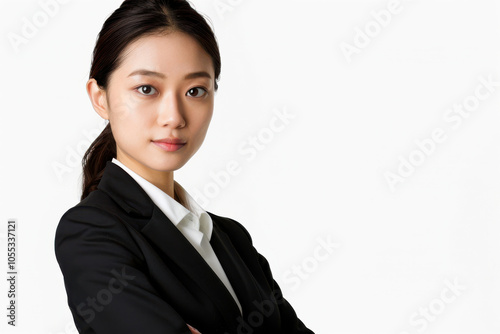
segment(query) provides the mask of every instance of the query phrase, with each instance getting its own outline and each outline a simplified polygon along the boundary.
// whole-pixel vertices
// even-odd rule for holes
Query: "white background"
[[[193,0],[194,7],[211,19],[222,53],[222,72],[212,124],[201,150],[174,176],[190,193],[206,195],[205,210],[240,221],[250,231],[256,248],[269,260],[275,278],[302,321],[316,333],[455,333],[499,333],[500,283],[500,151],[499,110],[500,3],[492,0],[372,1],[296,0]],[[104,124],[92,108],[85,90],[95,40],[104,21],[122,2],[118,0],[75,0],[59,5],[58,11],[45,22],[38,22],[46,1],[0,1],[1,46],[0,199],[2,277],[6,277],[6,227],[9,217],[18,220],[18,327],[6,325],[7,279],[0,280],[0,333],[75,333],[62,278],[53,250],[54,231],[63,213],[79,201],[81,176],[79,162],[84,151]],[[213,193],[214,175],[223,172],[230,161],[237,161],[241,170]],[[40,24],[37,32],[16,48],[10,40],[14,34],[21,35],[26,20]],[[282,131],[270,133],[269,126],[277,112],[292,114]],[[238,148],[249,147],[250,136],[260,136],[261,149],[252,160]],[[402,160],[415,162],[392,188],[386,174],[402,172]],[[469,111],[460,117],[452,107],[466,103]],[[435,131],[441,131],[441,142],[428,143]],[[348,44],[358,52],[347,56],[341,49]],[[328,253],[322,246],[330,241],[337,246]],[[66,165],[65,173],[56,173],[54,165]],[[493,81],[489,92],[480,79]],[[415,141],[427,142],[427,149],[419,148]],[[217,3],[227,4],[224,11],[215,9]],[[460,287],[450,291],[450,283]]]

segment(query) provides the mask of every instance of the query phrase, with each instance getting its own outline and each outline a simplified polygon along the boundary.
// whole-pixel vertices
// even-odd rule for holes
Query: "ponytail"
[[[82,191],[81,200],[87,197],[89,193],[97,189],[97,187],[102,177],[106,162],[112,160],[112,158],[116,158],[116,145],[109,122],[102,132],[93,142],[85,153],[82,159],[83,174],[82,185]]]

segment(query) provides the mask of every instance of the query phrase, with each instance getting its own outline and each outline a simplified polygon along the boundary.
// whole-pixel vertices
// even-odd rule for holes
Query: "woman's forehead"
[[[127,76],[133,71],[140,69],[145,69],[161,73],[168,75],[168,73],[176,74],[197,71],[206,71],[213,74],[213,69],[211,57],[205,51],[193,37],[181,32],[172,32],[168,34],[156,35],[150,35],[142,37],[132,43],[124,50],[123,55],[122,62],[120,67],[122,74]]]

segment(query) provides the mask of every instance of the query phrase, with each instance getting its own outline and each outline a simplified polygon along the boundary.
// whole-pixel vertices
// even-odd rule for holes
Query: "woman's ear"
[[[103,119],[109,120],[108,107],[106,96],[106,91],[103,89],[101,89],[94,78],[91,78],[86,85],[86,89],[94,109]]]

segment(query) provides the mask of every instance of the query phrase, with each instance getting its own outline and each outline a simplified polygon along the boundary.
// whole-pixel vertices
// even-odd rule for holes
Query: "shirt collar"
[[[199,230],[205,234],[209,240],[212,233],[213,226],[211,217],[208,214],[190,195],[180,184],[174,181],[174,187],[176,192],[183,194],[188,206],[188,208],[199,220],[199,225],[200,223]],[[179,205],[181,205],[177,201],[173,201]]]
[[[212,232],[213,225],[211,217],[206,212],[189,194],[181,185],[174,180],[174,190],[178,193],[183,194],[188,208],[186,208],[159,188],[136,173],[115,158],[113,158],[112,162],[119,166],[124,170],[141,186],[151,199],[175,226],[179,227],[179,224],[186,216],[191,215],[195,218],[196,227],[210,240]]]

